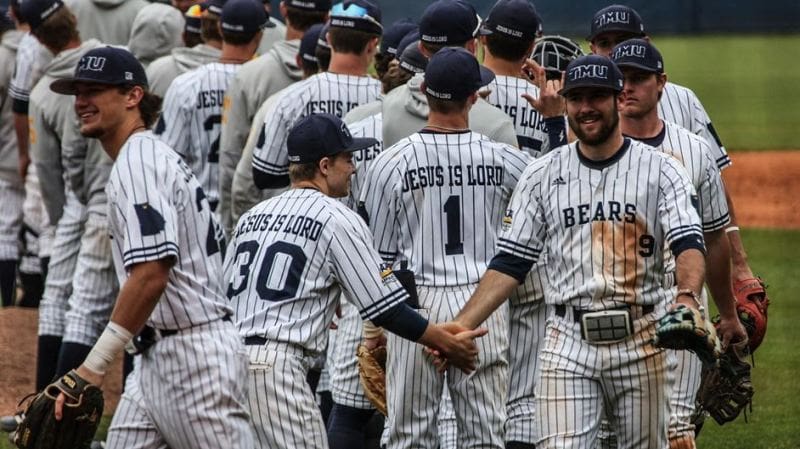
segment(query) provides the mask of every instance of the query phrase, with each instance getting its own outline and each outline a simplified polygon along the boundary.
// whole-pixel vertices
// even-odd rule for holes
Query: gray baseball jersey
[[[167,145],[181,155],[197,176],[208,198],[212,211],[215,211],[219,202],[219,143],[224,99],[228,86],[241,65],[215,62],[200,67],[177,77],[170,86],[164,100],[163,112],[156,127],[155,132]]]
[[[146,7],[149,3],[144,0],[66,0],[66,4],[77,18],[78,30],[82,39],[96,39],[108,45],[127,45],[131,34],[134,20],[140,9]]]
[[[203,44],[200,44],[190,48],[184,47],[179,47],[172,50],[170,54],[157,59],[150,64],[146,69],[150,92],[155,94],[163,98],[173,80],[178,76],[182,74],[206,64],[214,62],[219,60],[221,53],[220,49]]]
[[[277,104],[273,115],[266,117],[264,124],[265,137],[263,142],[254,149],[253,169],[268,176],[288,176],[288,157],[285,145],[288,133],[296,120],[314,113],[328,113],[341,117],[355,107],[376,100],[380,94],[380,82],[370,77],[339,74],[327,72],[314,75],[303,81],[299,88],[293,91],[291,96],[284,96]]]
[[[417,74],[404,85],[394,89],[384,96],[382,111],[385,119],[383,125],[384,145],[388,147],[393,145],[402,139],[422,129],[426,124],[429,111],[425,94],[420,91],[420,86],[424,78],[424,74]],[[504,113],[482,99],[479,99],[470,111],[469,118],[470,128],[476,132],[486,136],[492,140],[514,146],[518,146],[516,132],[510,118]]]
[[[538,157],[551,149],[545,125],[544,119],[536,109],[529,105],[526,99],[521,96],[526,93],[537,99],[539,95],[539,89],[529,81],[521,78],[502,75],[497,75],[494,80],[482,89],[491,92],[484,100],[496,107],[510,117],[515,128],[520,149],[527,152],[534,157]]]
[[[286,26],[280,21],[271,16],[269,19],[276,27],[264,28],[262,38],[256,53],[260,55],[266,54],[281,42],[285,40],[286,30]]]
[[[231,192],[234,173],[253,123],[257,110],[271,96],[302,78],[303,73],[296,63],[296,56],[299,50],[299,39],[287,41],[283,40],[278,42],[265,54],[243,65],[231,81],[226,93],[227,99],[223,113],[220,142],[220,207],[219,211],[223,227],[228,234],[235,223],[231,215]]]
[[[118,448],[139,448],[254,447],[252,431],[245,406],[246,392],[247,359],[243,346],[229,317],[232,311],[226,304],[220,274],[222,269],[221,232],[200,184],[192,171],[180,157],[150,132],[139,132],[129,137],[118,153],[108,185],[109,214],[114,262],[119,280],[123,286],[133,265],[172,258],[174,262],[166,287],[147,321],[153,328],[174,331],[165,335],[137,359],[136,367],[127,380],[125,391],[110,426],[107,447]]]
[[[0,180],[21,187],[22,181],[18,174],[18,157],[17,146],[12,109],[13,98],[10,97],[9,92],[14,70],[14,64],[19,44],[25,33],[14,30],[3,33],[0,43],[0,78]]]
[[[658,113],[660,118],[678,125],[704,138],[710,147],[712,156],[716,161],[718,167],[722,170],[732,163],[706,111],[693,91],[685,87],[667,82],[658,105]]]
[[[382,112],[382,106],[383,94],[377,100],[357,107],[349,111],[343,118],[343,120],[348,126],[362,120],[380,113]],[[378,138],[382,140],[382,135],[373,138]]]

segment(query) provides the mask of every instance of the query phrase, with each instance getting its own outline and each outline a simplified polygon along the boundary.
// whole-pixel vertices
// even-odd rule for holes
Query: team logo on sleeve
[[[135,204],[134,207],[139,223],[142,236],[150,236],[158,234],[165,229],[165,221],[162,215],[148,203],[142,203],[140,204]]]
[[[502,219],[502,227],[504,230],[510,228],[512,224],[513,218],[513,210],[509,209],[507,209]]]
[[[385,284],[387,281],[391,276],[393,272],[393,271],[390,264],[386,263],[382,263],[380,266],[380,275],[381,279]]]

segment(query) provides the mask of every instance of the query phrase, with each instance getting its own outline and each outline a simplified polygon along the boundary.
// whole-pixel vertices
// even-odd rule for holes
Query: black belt
[[[249,336],[244,339],[244,344],[250,346],[262,346],[266,344],[268,340],[266,338],[259,336]]]
[[[167,330],[159,330],[161,337],[165,337],[174,335],[180,332],[183,329],[169,329]],[[225,322],[231,322],[232,320],[231,315],[229,314],[222,317],[221,320]]]
[[[596,312],[596,310],[581,309],[573,307],[573,317],[574,321],[580,323],[582,315],[589,312]],[[562,318],[566,316],[567,306],[562,304],[555,305],[555,314]],[[641,308],[642,315],[646,315],[653,312],[655,309],[655,305],[649,304],[651,305],[636,306]],[[630,310],[632,306],[624,306],[611,309],[612,310]]]

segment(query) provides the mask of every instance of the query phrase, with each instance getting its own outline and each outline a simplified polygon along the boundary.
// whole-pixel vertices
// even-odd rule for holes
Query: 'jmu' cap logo
[[[78,69],[80,71],[90,71],[101,72],[103,69],[106,62],[106,58],[97,56],[84,56],[80,61]]]
[[[595,64],[578,65],[569,70],[569,81],[575,81],[586,78],[603,79],[608,79],[608,66]]]
[[[630,16],[629,12],[625,11],[610,11],[605,13],[596,19],[596,24],[597,28],[601,28],[607,25],[612,24],[630,24]]]
[[[633,57],[642,59],[646,57],[646,53],[647,49],[644,45],[625,45],[617,48],[613,55],[613,59],[618,59],[624,57]]]

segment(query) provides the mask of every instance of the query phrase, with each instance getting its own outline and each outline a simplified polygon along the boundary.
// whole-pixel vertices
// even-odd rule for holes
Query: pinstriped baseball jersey
[[[274,114],[267,116],[264,123],[264,142],[254,150],[253,168],[269,175],[288,175],[288,157],[286,147],[286,139],[291,128],[298,119],[314,113],[329,113],[341,118],[350,110],[358,106],[377,100],[380,94],[381,86],[379,81],[369,77],[355,76],[327,72],[317,74],[297,84],[291,95],[283,97],[276,107]]]
[[[379,142],[368,148],[353,153],[353,160],[356,170],[351,179],[351,186],[347,204],[354,210],[364,186],[366,176],[369,168],[383,149],[382,122],[382,112],[369,116],[348,126],[352,136],[360,138],[374,138]]]
[[[729,156],[714,128],[710,118],[695,93],[686,87],[667,82],[658,105],[658,114],[660,118],[678,125],[704,138],[707,142],[717,165],[721,170],[732,164]]]
[[[544,120],[540,113],[534,108],[521,95],[526,92],[535,98],[539,97],[539,88],[525,79],[502,75],[497,75],[494,80],[482,89],[491,91],[485,100],[507,114],[513,122],[520,148],[535,158],[551,150]]]
[[[52,56],[39,42],[32,34],[26,33],[20,41],[16,54],[14,74],[9,87],[9,96],[15,100],[25,102],[29,101],[30,92],[37,81],[42,74],[41,71]]]
[[[578,308],[595,310],[613,308],[625,303],[642,305],[659,303],[667,300],[667,291],[661,288],[664,274],[664,241],[668,245],[687,236],[702,241],[702,228],[694,205],[696,193],[686,172],[676,160],[640,143],[626,138],[622,148],[609,160],[602,163],[593,162],[579,154],[577,143],[563,146],[529,165],[514,192],[497,245],[498,250],[534,262],[545,249],[548,256],[548,284],[559,288],[549,290],[545,298],[548,304],[567,304]]]
[[[242,216],[234,230],[225,265],[224,278],[241,336],[261,336],[270,341],[295,344],[313,352],[324,352],[328,339],[327,331],[335,313],[341,291],[346,291],[348,299],[358,308],[362,319],[371,319],[407,299],[408,295],[389,271],[383,271],[381,260],[372,247],[372,238],[366,225],[358,215],[339,201],[313,189],[293,189],[259,204]]]
[[[167,145],[181,155],[194,172],[202,186],[213,212],[219,201],[219,141],[225,91],[239,68],[240,64],[229,64],[214,62],[178,76],[171,84],[165,96],[163,111],[155,131]]]
[[[474,132],[447,134],[422,132],[413,134],[385,151],[374,161],[360,198],[366,211],[379,253],[386,262],[408,261],[408,268],[414,272],[419,286],[453,286],[477,283],[494,253],[494,245],[504,210],[520,175],[528,163],[529,157],[515,148],[496,142]]]
[[[134,264],[174,257],[175,263],[170,272],[167,287],[147,322],[156,329],[184,329],[216,320],[232,312],[225,304],[219,276],[222,270],[221,230],[213,217],[206,195],[190,168],[175,152],[149,132],[140,132],[131,136],[122,147],[112,169],[107,190],[114,262],[121,285],[125,282],[127,271]]]

